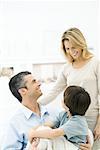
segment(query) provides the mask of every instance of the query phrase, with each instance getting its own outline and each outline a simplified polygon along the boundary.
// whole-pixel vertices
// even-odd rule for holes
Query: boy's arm
[[[55,126],[54,125],[52,121],[47,121],[49,122],[46,122],[42,125],[38,125],[34,127],[31,128],[34,130],[35,130],[43,126],[47,126],[51,128]]]
[[[52,128],[53,126],[54,128],[54,123],[51,121],[47,121],[49,122],[46,122],[42,125],[47,126]]]
[[[48,129],[37,130],[31,129],[29,133],[29,138],[30,144],[32,142],[33,138],[47,138],[51,139],[59,136],[63,136],[64,134],[64,133],[63,129],[59,128],[55,129],[50,128]]]
[[[45,127],[45,126],[51,127],[49,129],[52,128],[54,125],[52,121],[45,122],[42,127],[42,125],[39,125],[34,127],[29,130],[28,138],[29,138],[30,143],[32,143],[34,137],[33,137],[33,132],[34,132],[38,130],[38,128],[40,129],[41,128],[44,126]],[[43,130],[43,129],[42,130]],[[40,131],[40,130],[39,131]]]

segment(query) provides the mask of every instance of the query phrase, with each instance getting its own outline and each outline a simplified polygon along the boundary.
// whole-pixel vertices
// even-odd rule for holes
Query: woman
[[[55,99],[58,95],[61,92],[67,87],[65,86],[76,85],[81,86],[87,90],[91,97],[91,104],[86,114],[87,121],[90,129],[93,131],[94,137],[95,142],[94,143],[93,150],[99,150],[100,148],[100,63],[88,49],[86,41],[82,33],[79,29],[75,28],[71,28],[67,30],[67,31],[63,33],[62,40],[62,49],[67,60],[66,64],[64,66],[61,71],[55,84],[52,90],[46,95],[41,96],[38,101],[41,104],[47,104]]]

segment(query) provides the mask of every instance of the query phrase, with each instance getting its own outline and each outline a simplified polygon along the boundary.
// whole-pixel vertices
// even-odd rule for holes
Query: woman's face
[[[75,60],[79,59],[82,55],[82,49],[76,46],[73,46],[71,42],[67,40],[64,41],[64,46],[67,53]]]

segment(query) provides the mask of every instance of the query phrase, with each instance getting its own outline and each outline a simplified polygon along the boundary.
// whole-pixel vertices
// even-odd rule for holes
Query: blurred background
[[[62,66],[66,61],[63,56],[60,50],[61,39],[62,33],[66,30],[71,27],[76,27],[80,29],[83,33],[87,41],[88,46],[95,55],[100,59],[100,18],[100,4],[99,0],[39,0],[0,0],[0,94],[0,143],[2,142],[2,138],[4,133],[4,128],[6,124],[7,119],[13,114],[20,104],[17,101],[11,94],[8,87],[9,78],[20,71],[27,70],[32,72],[42,83],[41,89],[42,87],[43,92],[47,92],[53,85],[57,77],[59,71]],[[51,103],[47,106],[51,113],[52,113],[56,106],[57,113],[61,107],[61,105],[58,101],[62,99],[62,95],[61,94],[55,101]]]

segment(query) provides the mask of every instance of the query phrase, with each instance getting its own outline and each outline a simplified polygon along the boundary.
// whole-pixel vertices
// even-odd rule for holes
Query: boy
[[[53,139],[62,136],[64,136],[68,142],[67,145],[68,145],[70,141],[70,149],[78,149],[81,142],[82,143],[86,143],[86,137],[88,134],[88,126],[86,120],[84,116],[91,102],[90,96],[89,95],[82,87],[76,86],[70,86],[65,90],[64,94],[63,107],[65,110],[66,111],[61,112],[57,118],[44,124],[44,126],[48,126],[52,128],[47,129],[44,128],[40,130],[37,130],[38,127],[34,129],[31,129],[29,133],[29,139],[31,143],[34,138],[38,138]],[[42,139],[41,142],[38,144],[41,145]],[[43,143],[42,146],[43,148]],[[74,143],[74,147],[73,145]]]

